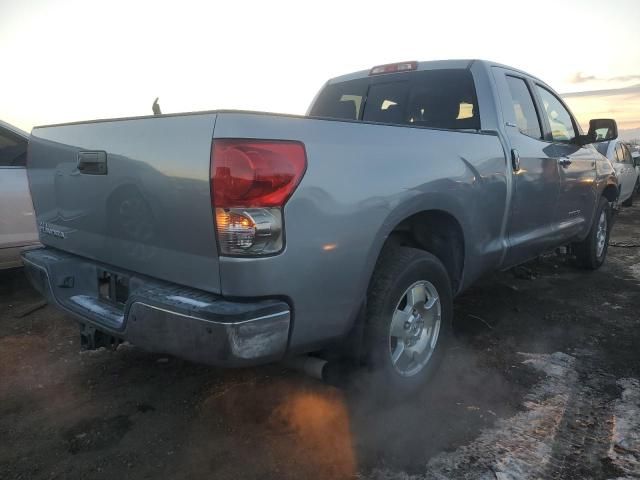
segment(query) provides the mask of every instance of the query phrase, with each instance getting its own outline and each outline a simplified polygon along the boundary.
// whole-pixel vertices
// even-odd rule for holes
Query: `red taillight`
[[[284,251],[283,207],[299,183],[306,169],[306,155],[304,146],[301,142],[270,140],[216,139],[213,143],[211,155],[211,177],[212,199],[220,255],[246,256],[271,255]]]
[[[392,64],[388,64],[376,66],[371,69],[369,75],[376,75],[390,73],[395,73],[399,72],[417,70],[417,66],[418,66],[416,61],[410,61],[408,62],[401,62]]]
[[[212,203],[214,207],[230,208],[235,207],[281,207],[288,200],[300,181],[306,169],[306,155],[303,143],[291,141],[270,141],[235,139],[217,139],[213,141],[211,164]]]

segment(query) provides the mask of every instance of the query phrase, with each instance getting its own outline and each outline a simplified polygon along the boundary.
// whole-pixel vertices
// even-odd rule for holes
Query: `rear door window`
[[[25,166],[26,162],[27,144],[27,140],[5,129],[0,128],[0,167],[12,167]]]
[[[528,87],[524,79],[507,75],[506,78],[512,100],[512,104],[518,128],[523,134],[533,138],[542,139],[542,132],[538,115],[536,111],[534,102]]]
[[[480,120],[474,82],[471,72],[466,69],[443,69],[383,75],[329,85],[321,93],[311,110],[311,115],[348,119],[357,119],[388,124],[418,126],[451,129],[480,129]]]

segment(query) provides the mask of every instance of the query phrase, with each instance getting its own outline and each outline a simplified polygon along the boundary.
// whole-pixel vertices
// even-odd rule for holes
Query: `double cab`
[[[90,348],[126,340],[145,349],[219,366],[252,365],[332,349],[353,357],[393,392],[410,392],[426,381],[436,368],[451,334],[452,299],[485,273],[521,264],[552,248],[567,245],[581,267],[594,270],[604,263],[618,186],[612,166],[593,145],[618,136],[614,120],[593,119],[586,135],[559,95],[542,80],[517,69],[478,59],[387,64],[328,80],[304,116],[226,110],[102,120],[36,127],[30,135],[28,173],[42,247],[22,254],[33,286],[80,323],[83,342]]]

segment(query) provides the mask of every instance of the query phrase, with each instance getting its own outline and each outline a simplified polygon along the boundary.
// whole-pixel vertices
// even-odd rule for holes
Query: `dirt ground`
[[[381,408],[372,394],[335,388],[274,365],[244,370],[219,370],[122,346],[116,351],[81,352],[75,323],[49,306],[38,308],[40,300],[19,271],[0,276],[0,479],[141,479],[145,478],[286,479],[435,479],[458,478],[502,480],[524,478],[606,479],[640,477],[640,207],[631,207],[619,213],[605,266],[595,273],[575,269],[564,255],[549,255],[527,265],[525,269],[492,275],[455,301],[456,339],[431,387],[404,404]]]

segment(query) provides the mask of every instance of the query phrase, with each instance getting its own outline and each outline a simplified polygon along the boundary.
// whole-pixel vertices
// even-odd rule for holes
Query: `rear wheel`
[[[628,199],[626,199],[623,203],[622,201],[622,206],[627,207],[631,207],[633,204],[633,195],[634,193],[632,192]]]
[[[606,198],[601,197],[591,229],[587,237],[581,242],[574,244],[574,250],[577,262],[581,267],[594,270],[600,267],[604,263],[608,249],[609,238],[611,226],[611,209],[609,203]]]
[[[377,385],[385,387],[377,390],[387,398],[397,398],[413,392],[426,383],[438,367],[451,333],[452,309],[452,295],[450,281],[446,270],[440,261],[432,254],[413,248],[393,246],[386,248],[376,268],[368,294],[367,320],[365,334],[366,346]]]

